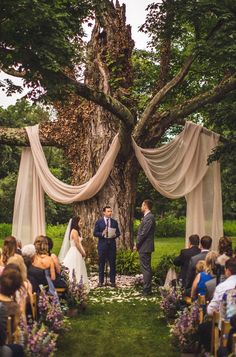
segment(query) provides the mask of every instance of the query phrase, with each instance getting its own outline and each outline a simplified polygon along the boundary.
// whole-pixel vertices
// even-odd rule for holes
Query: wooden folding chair
[[[205,295],[198,294],[198,304],[203,307],[204,306],[206,305],[206,300]]]
[[[37,296],[36,292],[34,292],[32,298],[31,304],[32,316],[35,321],[37,318]]]
[[[12,344],[13,342],[13,338],[12,323],[13,320],[12,317],[8,316],[7,325],[7,344]]]
[[[56,291],[59,297],[65,293],[66,289],[67,288],[55,288]]]
[[[218,328],[220,316],[219,312],[214,311],[212,321],[212,328],[211,345],[211,354],[215,357],[217,357],[217,351],[219,347],[219,326]]]
[[[231,328],[230,322],[225,320],[223,320],[222,323],[221,327],[220,342],[220,346],[225,347],[227,347],[228,335]]]
[[[185,296],[183,299],[187,305],[191,305],[192,303],[192,298],[188,296]]]

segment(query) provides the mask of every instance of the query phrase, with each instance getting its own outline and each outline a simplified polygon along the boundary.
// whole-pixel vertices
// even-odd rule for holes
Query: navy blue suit
[[[116,229],[116,237],[112,238],[104,238],[103,233],[104,229],[105,231],[106,225],[103,217],[95,222],[94,235],[95,237],[99,238],[98,243],[99,268],[99,283],[104,283],[104,271],[106,260],[108,260],[110,268],[110,280],[113,285],[115,283],[116,269],[115,264],[116,266],[116,243],[115,239],[120,236],[120,233],[117,221],[109,217],[110,222],[109,227]]]

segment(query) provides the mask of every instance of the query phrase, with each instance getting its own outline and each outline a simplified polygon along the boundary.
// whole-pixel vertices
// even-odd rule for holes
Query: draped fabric
[[[61,203],[68,204],[73,202],[86,200],[92,197],[102,188],[108,177],[113,166],[117,155],[120,149],[120,143],[118,137],[118,133],[114,138],[109,149],[95,175],[87,182],[78,186],[74,186],[63,183],[52,174],[49,169],[47,163],[39,138],[38,129],[38,125],[26,128],[30,143],[31,148],[27,148],[23,149],[22,153],[14,204],[14,210],[12,234],[19,239],[21,239],[23,245],[25,244],[32,243],[37,235],[45,235],[44,193],[45,191],[51,199]]]
[[[185,196],[187,203],[187,212],[186,237],[188,238],[190,234],[209,235],[213,237],[213,248],[216,249],[219,237],[223,235],[222,220],[221,186],[220,179],[220,165],[215,162],[208,166],[207,159],[213,149],[217,144],[219,139],[218,135],[210,131],[206,134],[199,125],[187,122],[183,131],[170,142],[156,149],[141,149],[132,138],[133,147],[137,158],[146,175],[151,183],[162,195],[173,199]],[[86,200],[94,196],[104,185],[113,167],[117,155],[120,149],[120,144],[118,134],[114,137],[109,149],[95,175],[87,182],[78,186],[72,186],[64,183],[53,176],[48,167],[39,138],[38,125],[26,128],[31,148],[23,148],[15,198],[12,234],[22,241],[23,245],[34,241],[35,237],[40,234],[45,234],[44,191],[55,201],[67,204],[72,202]]]
[[[221,192],[220,169],[219,163],[215,162],[208,166],[207,161],[208,157],[211,153],[213,148],[217,146],[219,139],[219,135],[209,131],[206,133],[202,131],[202,127],[191,122],[187,122],[183,131],[170,142],[156,149],[142,149],[133,141],[133,146],[137,158],[146,175],[153,186],[158,191],[164,196],[174,199],[186,196],[187,208],[186,216],[187,220],[186,229],[186,245],[191,234],[199,234],[200,237],[204,235],[210,235],[213,239],[213,249],[217,249],[218,240],[223,233],[222,220],[222,205]]]

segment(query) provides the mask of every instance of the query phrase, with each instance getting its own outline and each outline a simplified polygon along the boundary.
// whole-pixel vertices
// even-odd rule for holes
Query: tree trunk
[[[106,205],[111,205],[113,212],[113,217],[118,220],[121,232],[121,236],[118,242],[119,247],[131,248],[133,244],[133,233],[132,229],[137,178],[139,168],[131,148],[131,139],[130,132],[126,131],[114,115],[90,102],[84,101],[73,95],[70,102],[58,105],[58,121],[41,126],[41,134],[45,139],[50,138],[65,147],[65,153],[72,169],[72,184],[81,184],[87,181],[95,174],[108,150],[112,140],[116,133],[120,131],[123,149],[118,156],[114,167],[105,185],[95,197],[86,201],[75,203],[75,210],[82,220],[84,229],[85,245],[90,256],[95,250],[96,239],[93,239],[93,232],[95,221],[102,216],[102,208]],[[132,110],[132,101],[129,97],[129,89],[133,82],[133,75],[131,63],[131,56],[134,44],[131,35],[130,27],[125,25],[125,6],[116,5],[116,9],[111,3],[103,12],[101,21],[103,25],[96,21],[91,40],[88,45],[88,65],[85,71],[85,81],[86,85],[102,91],[119,99]],[[122,152],[126,153],[125,158]]]

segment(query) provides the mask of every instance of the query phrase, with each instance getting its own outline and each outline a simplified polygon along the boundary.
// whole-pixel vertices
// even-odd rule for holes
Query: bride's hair
[[[71,233],[72,229],[78,230],[77,231],[80,235],[80,229],[78,225],[79,221],[80,221],[80,217],[78,216],[74,216],[76,217],[73,217],[71,223],[70,231]]]

